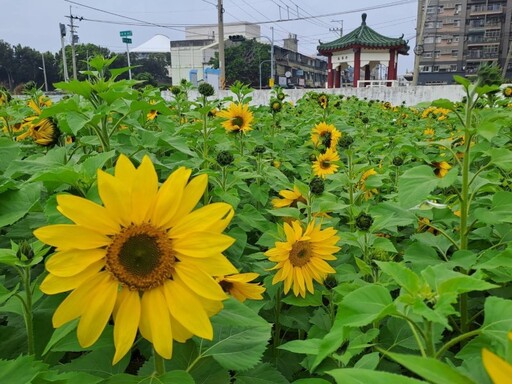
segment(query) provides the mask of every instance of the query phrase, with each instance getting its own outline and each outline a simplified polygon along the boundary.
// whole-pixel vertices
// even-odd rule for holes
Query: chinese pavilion
[[[402,36],[397,38],[392,38],[381,35],[366,25],[366,13],[362,13],[362,25],[346,35],[328,43],[321,43],[317,48],[319,54],[328,58],[328,71],[327,84],[328,88],[340,88],[341,73],[351,67],[353,68],[353,86],[357,88],[359,79],[361,80],[361,71],[364,70],[364,80],[370,80],[371,71],[379,64],[384,64],[388,66],[387,77],[388,81],[397,79],[397,66],[398,54],[408,55],[409,46]]]

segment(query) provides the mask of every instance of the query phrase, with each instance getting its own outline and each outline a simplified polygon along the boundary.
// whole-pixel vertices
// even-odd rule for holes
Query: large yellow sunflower
[[[222,276],[215,278],[225,292],[229,294],[241,302],[243,302],[247,299],[260,300],[264,297],[262,295],[265,290],[265,288],[258,283],[249,283],[260,275],[256,273],[242,273],[226,276]]]
[[[334,255],[340,248],[335,245],[339,239],[335,229],[331,227],[321,230],[321,224],[316,225],[315,221],[310,222],[304,230],[300,222],[296,220],[289,224],[284,222],[284,231],[286,235],[286,242],[276,242],[275,247],[264,253],[271,261],[277,263],[272,269],[278,270],[272,281],[273,285],[284,280],[284,293],[287,294],[291,287],[295,296],[302,295],[300,296],[305,297],[307,291],[314,294],[313,279],[322,284],[328,273],[335,273],[335,271],[325,260],[337,260]]]
[[[314,126],[311,136],[311,139],[316,147],[322,145],[324,149],[330,148],[335,152],[337,144],[342,135],[341,132],[336,129],[334,125],[330,124],[326,124],[324,121]]]
[[[248,104],[231,103],[227,110],[223,110],[217,113],[217,116],[223,118],[227,119],[222,124],[226,131],[235,133],[239,132],[246,133],[252,129],[251,124],[254,118],[252,113],[249,109]]]
[[[305,204],[307,203],[307,199],[302,194],[297,186],[294,186],[293,190],[280,190],[279,195],[283,198],[276,198],[272,199],[272,204],[274,208],[293,207],[297,207],[297,202],[301,202]]]
[[[335,173],[339,167],[335,162],[340,160],[338,153],[332,149],[328,148],[325,153],[318,155],[312,165],[315,176],[319,177],[324,178],[328,175]]]
[[[213,332],[209,317],[220,310],[226,295],[212,276],[235,274],[239,271],[221,254],[235,241],[222,233],[235,213],[229,204],[215,203],[193,210],[198,203],[207,185],[207,175],[201,175],[189,180],[192,171],[182,167],[173,172],[159,188],[157,174],[149,157],[145,156],[137,169],[126,156],[121,155],[117,162],[114,175],[98,170],[98,189],[103,206],[73,195],[59,195],[57,199],[59,211],[74,223],[51,225],[37,229],[34,233],[39,240],[56,248],[56,253],[45,263],[49,274],[41,284],[41,290],[48,295],[72,291],[52,315],[54,328],[80,317],[77,332],[79,343],[85,348],[95,343],[112,315],[114,323],[115,364],[130,350],[138,330],[143,337],[152,343],[156,353],[165,358],[171,358],[173,339],[182,342],[195,335],[212,340]]]

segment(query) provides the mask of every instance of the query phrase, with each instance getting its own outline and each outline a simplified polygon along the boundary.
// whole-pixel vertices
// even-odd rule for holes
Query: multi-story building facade
[[[502,68],[507,65],[507,77],[512,76],[512,67],[509,63],[510,56],[512,0],[419,0],[418,5],[418,18],[417,31],[420,36],[423,31],[423,40],[417,42],[415,52],[419,61],[419,69],[418,84],[427,85],[453,83],[453,75],[468,76],[475,74],[480,65],[487,63],[496,63]]]

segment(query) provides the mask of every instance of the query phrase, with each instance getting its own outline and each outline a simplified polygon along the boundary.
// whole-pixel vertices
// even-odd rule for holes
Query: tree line
[[[12,45],[0,39],[0,86],[5,88],[14,93],[21,93],[28,84],[44,90],[45,84],[44,80],[43,61],[47,79],[48,91],[54,90],[53,84],[64,80],[64,73],[62,55],[61,50],[55,53],[49,52],[41,52],[29,47],[19,45]],[[170,64],[170,54],[163,53],[139,54],[131,53],[132,73],[135,79],[145,80],[147,85],[164,86],[170,85],[171,80],[167,75],[167,68]],[[75,45],[75,53],[78,79],[82,80],[87,77],[79,72],[88,69],[88,59],[98,55],[110,57],[114,54],[109,49],[88,43]],[[124,67],[128,65],[126,54],[118,54],[112,66],[114,68]],[[72,59],[71,46],[67,45],[65,49],[66,61],[69,75],[72,79]]]

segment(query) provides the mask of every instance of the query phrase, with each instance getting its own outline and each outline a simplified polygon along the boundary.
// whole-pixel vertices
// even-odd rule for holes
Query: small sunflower
[[[504,94],[502,95],[508,98],[512,97],[512,87],[508,86],[507,87],[503,89],[502,93]]]
[[[42,146],[50,146],[56,144],[60,135],[60,131],[52,118],[44,118],[39,121],[29,126],[26,132],[16,137],[17,141],[23,140],[28,137],[30,137],[38,144]]]
[[[340,238],[336,235],[337,231],[331,227],[321,230],[321,225],[311,221],[304,230],[300,222],[296,220],[289,224],[284,222],[284,231],[286,235],[286,242],[275,242],[275,247],[264,253],[271,261],[277,263],[271,270],[278,270],[273,279],[272,284],[284,281],[284,291],[285,295],[292,287],[294,295],[305,297],[307,292],[314,293],[313,279],[321,285],[328,274],[336,272],[327,262],[337,259],[332,255],[340,249],[336,244]]]
[[[272,199],[272,204],[274,208],[293,207],[297,207],[297,203],[300,202],[305,204],[307,201],[306,197],[302,195],[302,194],[297,186],[294,186],[293,190],[281,190],[278,194],[283,198],[276,198]]]
[[[340,131],[337,130],[334,125],[330,124],[326,124],[325,122],[321,122],[314,127],[311,134],[311,139],[316,147],[322,145],[325,149],[330,148],[335,151],[338,142],[342,135]]]
[[[429,127],[430,128],[426,128],[423,132],[424,135],[427,136],[432,136],[432,138],[435,134],[435,130],[434,129]]]
[[[328,107],[329,101],[328,96],[325,94],[323,93],[319,95],[317,101],[318,99],[318,103],[322,109],[326,109]]]
[[[442,162],[434,162],[433,161],[432,166],[434,166],[434,172],[436,176],[443,179],[452,167],[450,164],[445,161],[440,161]]]
[[[340,160],[338,153],[330,148],[328,148],[325,153],[318,155],[312,165],[315,176],[318,176],[324,178],[328,175],[334,174],[339,167],[335,162]]]
[[[364,198],[366,201],[368,200],[375,195],[378,194],[378,190],[374,188],[368,188],[366,184],[366,180],[371,176],[373,175],[377,175],[377,172],[373,169],[375,168],[371,168],[363,173],[358,184],[358,188],[362,191],[363,191]]]
[[[259,300],[263,299],[262,295],[265,290],[264,287],[257,283],[249,283],[260,276],[256,273],[241,273],[227,276],[216,277],[216,281],[220,284],[224,292],[232,296],[240,302],[244,302],[246,299]]]
[[[233,217],[233,207],[224,203],[213,203],[194,210],[207,186],[207,175],[200,175],[189,181],[191,170],[180,167],[159,187],[157,174],[149,157],[145,156],[137,169],[126,156],[121,155],[116,163],[114,175],[98,170],[98,189],[103,205],[72,195],[57,195],[58,210],[74,223],[50,225],[38,229],[33,233],[39,240],[56,248],[56,252],[45,264],[49,273],[39,288],[48,295],[71,291],[53,314],[53,325],[57,328],[79,317],[77,333],[79,344],[86,348],[95,343],[112,316],[114,324],[115,364],[128,353],[139,330],[142,337],[149,341],[160,356],[169,359],[172,355],[173,339],[183,343],[194,335],[212,340],[213,329],[209,318],[222,308],[222,301],[227,297],[212,276],[236,274],[236,269],[222,254],[234,241],[222,233]]]
[[[217,113],[217,116],[227,119],[222,124],[227,132],[232,132],[237,133],[239,132],[246,133],[252,129],[251,124],[254,118],[252,113],[249,109],[248,104],[231,103],[227,110],[223,110]]]

